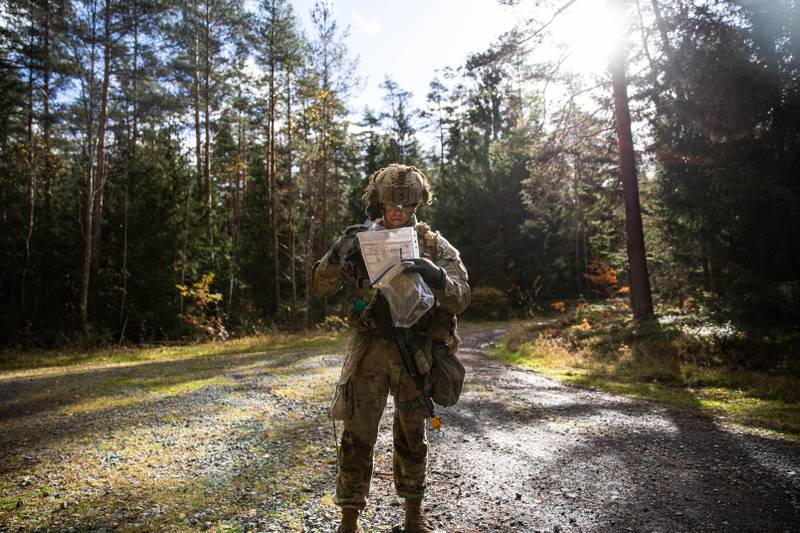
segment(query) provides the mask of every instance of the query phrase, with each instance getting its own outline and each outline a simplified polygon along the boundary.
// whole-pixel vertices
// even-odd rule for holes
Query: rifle
[[[416,353],[418,349],[409,337],[409,330],[402,328],[395,328],[394,335],[394,339],[398,347],[404,367],[414,381],[417,389],[420,392],[422,404],[426,407],[431,421],[431,427],[438,431],[441,427],[441,418],[435,414],[434,404],[432,398],[432,391],[430,385],[430,376],[429,367],[424,373],[420,372],[416,360]]]

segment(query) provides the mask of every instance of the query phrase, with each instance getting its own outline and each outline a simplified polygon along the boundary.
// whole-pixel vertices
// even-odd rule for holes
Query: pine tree
[[[329,3],[317,0],[311,12],[314,33],[310,45],[310,72],[308,89],[311,89],[304,112],[307,125],[307,139],[313,151],[306,177],[309,197],[309,214],[313,221],[308,228],[308,254],[316,259],[324,255],[332,235],[331,217],[335,223],[340,215],[343,177],[340,172],[341,156],[345,148],[345,127],[344,120],[347,111],[344,102],[352,83],[353,63],[348,57],[345,42],[346,32],[340,31]],[[307,303],[310,319],[317,318],[311,293],[307,289]],[[325,314],[325,306],[323,302],[321,314]]]
[[[412,93],[402,89],[394,80],[387,76],[381,86],[385,90],[384,100],[387,110],[382,113],[380,117],[384,123],[388,134],[386,139],[387,143],[385,159],[391,162],[413,165],[419,164],[420,154],[414,125],[415,113],[410,107]]]
[[[624,40],[620,38],[618,48],[613,53],[610,66],[614,99],[615,119],[618,141],[619,160],[622,177],[625,203],[627,248],[631,280],[630,295],[634,317],[639,321],[653,318],[653,308],[649,277],[647,266],[637,178],[627,92],[627,82],[625,72],[626,53],[623,45]],[[616,8],[616,12],[622,14],[624,5],[623,0],[612,0],[611,5]]]
[[[277,123],[279,102],[286,94],[285,103],[287,110],[287,139],[291,134],[291,97],[290,77],[297,64],[300,44],[296,21],[290,5],[282,0],[263,0],[261,7],[261,14],[256,23],[254,42],[257,58],[265,73],[266,97],[267,107],[265,129],[266,134],[265,147],[265,163],[269,184],[269,202],[270,236],[272,255],[273,283],[273,313],[278,314],[281,310],[281,283],[282,273],[280,257],[279,223],[278,214],[282,209],[278,183]],[[290,275],[292,281],[293,309],[296,304],[296,287],[294,279],[294,243],[291,242]],[[279,86],[282,81],[287,87],[285,91]],[[291,145],[287,140],[286,149],[291,152]],[[294,239],[290,221],[290,240]],[[287,202],[293,207],[293,199]],[[291,184],[291,175],[286,177]],[[290,166],[287,174],[291,174]]]

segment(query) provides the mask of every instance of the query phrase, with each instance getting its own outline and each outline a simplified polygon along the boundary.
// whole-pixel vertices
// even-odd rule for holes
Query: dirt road
[[[297,351],[225,355],[186,360],[133,362],[96,367],[80,366],[0,374],[0,531],[197,531],[242,532],[334,531],[339,510],[331,502],[335,474],[334,447],[326,406],[342,360],[342,348],[320,347]],[[800,522],[800,446],[725,429],[711,419],[669,411],[656,404],[568,387],[533,372],[517,369],[485,358],[484,351],[503,331],[483,328],[463,331],[462,357],[468,369],[468,382],[459,405],[442,410],[444,433],[430,436],[429,493],[425,503],[434,522],[448,532],[621,531],[666,532],[691,531],[798,531]],[[391,477],[391,406],[382,420],[370,504],[363,516],[366,530],[386,532],[402,520],[401,502],[394,496]]]
[[[655,404],[568,387],[533,372],[515,369],[487,359],[482,351],[502,333],[494,330],[465,330],[462,357],[468,369],[467,389],[459,405],[443,411],[445,430],[443,437],[431,436],[429,511],[447,531],[644,531],[649,532],[704,531],[800,531],[800,447],[727,430],[705,418],[667,411]],[[398,509],[384,506],[369,514],[371,524],[389,523],[400,514]],[[391,478],[380,477],[373,500],[380,506],[391,499]],[[380,471],[390,472],[388,431],[383,431],[378,453]]]

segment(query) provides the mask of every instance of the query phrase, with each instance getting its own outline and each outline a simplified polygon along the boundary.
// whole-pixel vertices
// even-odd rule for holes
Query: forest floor
[[[159,350],[131,356],[71,358],[68,366],[17,369],[11,363],[0,374],[0,531],[334,531],[339,512],[330,500],[335,478],[335,447],[326,407],[343,358],[343,338],[287,339],[275,349],[246,351],[255,344],[234,345],[234,350]],[[600,531],[794,531],[800,520],[800,445],[772,432],[762,433],[695,411],[573,386],[531,370],[489,359],[506,330],[496,325],[464,328],[461,353],[469,374],[460,404],[442,411],[444,432],[430,432],[429,490],[425,505],[432,520],[444,530],[465,532]],[[380,429],[370,503],[362,518],[366,531],[388,531],[403,518],[401,503],[394,495],[391,477],[391,399]]]
[[[773,324],[746,326],[702,310],[660,309],[656,320],[639,323],[633,322],[626,298],[612,298],[593,302],[565,301],[552,303],[557,311],[524,320],[506,322],[507,332],[488,353],[492,357],[512,364],[526,367],[569,384],[662,403],[674,409],[714,416],[720,423],[745,427],[755,432],[800,442],[800,328]]]

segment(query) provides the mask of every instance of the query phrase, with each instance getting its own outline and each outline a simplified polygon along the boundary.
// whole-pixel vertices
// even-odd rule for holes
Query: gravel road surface
[[[331,424],[327,416],[328,399],[343,358],[342,350],[322,347],[295,353],[230,355],[183,361],[132,363],[101,368],[73,367],[0,374],[0,531],[194,531],[243,532],[335,531],[339,511],[331,502],[336,466]],[[441,411],[445,431],[430,434],[429,493],[424,503],[433,522],[447,532],[565,532],[800,531],[800,445],[724,427],[713,419],[669,410],[657,404],[567,386],[538,374],[487,359],[485,352],[503,333],[502,329],[464,329],[461,355],[469,373],[460,404]],[[380,429],[370,503],[362,518],[366,531],[388,532],[403,519],[401,502],[394,494],[391,476],[391,399]],[[149,387],[150,380],[171,386]]]
[[[425,502],[431,516],[444,530],[465,532],[600,531],[674,532],[681,531],[800,531],[800,447],[723,428],[709,418],[673,412],[655,404],[567,386],[529,370],[517,369],[485,358],[484,351],[502,334],[501,330],[474,329],[464,331],[461,355],[469,374],[465,392],[457,406],[442,410],[445,431],[441,437],[430,435],[430,495]],[[369,524],[376,526],[400,521],[401,511],[392,495],[391,476],[383,475],[373,482],[375,509],[367,514]],[[390,473],[390,417],[385,416],[378,451],[378,471]]]

